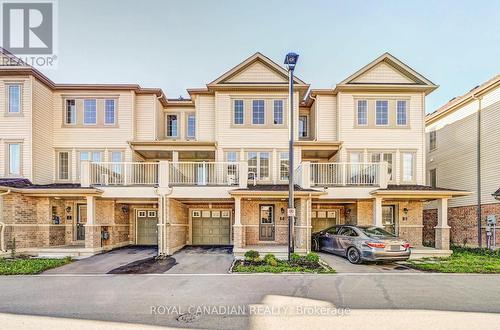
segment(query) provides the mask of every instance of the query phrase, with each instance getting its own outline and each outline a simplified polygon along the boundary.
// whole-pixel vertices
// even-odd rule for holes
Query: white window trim
[[[284,125],[285,121],[285,116],[284,101],[280,99],[278,100],[274,100],[272,101],[273,105],[273,120],[272,124],[278,126]],[[277,102],[277,101],[281,102],[281,123],[275,123],[276,119],[276,113],[275,102]]]
[[[196,138],[197,133],[196,126],[197,122],[196,113],[194,112],[187,112],[186,115],[186,139],[189,140],[195,140]],[[194,117],[194,135],[190,136],[189,133],[189,119],[190,117]]]
[[[22,177],[23,175],[23,141],[21,140],[6,140],[5,143],[5,165],[4,163],[5,169],[5,176],[8,177]],[[14,145],[16,144],[20,145],[19,146],[19,173],[10,173],[10,145]]]
[[[233,100],[232,119],[232,124],[238,126],[246,125],[245,124],[246,117],[245,104],[245,100],[243,99],[235,99]],[[242,103],[242,122],[240,123],[236,123],[236,103],[237,101],[241,101]]]
[[[429,152],[431,152],[437,149],[438,145],[437,135],[437,131],[435,130],[431,131],[430,130],[429,137]],[[431,137],[433,133],[435,135],[434,142],[434,147],[432,147],[432,141]]]
[[[266,104],[265,99],[255,99],[251,101],[252,107],[252,116],[251,125],[258,126],[264,126],[267,124],[266,121]],[[264,119],[263,123],[254,123],[254,102],[256,102],[257,101],[262,101],[263,103],[263,119]]]
[[[390,104],[389,100],[375,100],[375,126],[384,127],[389,126],[390,124]],[[387,104],[387,123],[385,124],[378,124],[377,121],[377,102],[386,102]]]
[[[9,82],[5,84],[5,101],[6,99],[5,108],[5,115],[8,116],[23,116],[23,83],[21,82]],[[10,112],[10,86],[19,86],[19,111],[17,112]]]
[[[416,171],[417,165],[417,151],[413,150],[400,150],[400,182],[407,183],[415,183],[417,180],[417,169]],[[412,154],[413,156],[412,169],[412,180],[405,180],[404,173],[405,175],[404,160],[404,155],[406,154]]]
[[[109,126],[115,126],[117,122],[117,103],[116,99],[105,99],[104,102],[104,125]],[[106,106],[107,101],[113,101],[114,106],[113,109],[113,122],[111,123],[107,123],[106,120],[107,117],[106,114],[107,111]],[[97,115],[97,106],[96,108],[96,117]]]
[[[83,121],[82,121],[84,126],[93,126],[97,125],[98,119],[97,103],[97,99],[84,99],[83,102]],[[95,122],[91,123],[86,123],[85,118],[85,102],[87,101],[94,101],[95,103]]]
[[[362,127],[370,126],[369,125],[369,105],[368,100],[364,99],[359,99],[357,100],[356,101],[356,125]],[[359,102],[365,102],[366,108],[365,107],[366,115],[366,123],[364,124],[360,124],[359,119]]]
[[[172,139],[179,138],[180,134],[180,113],[166,113],[165,116],[165,134],[166,138]],[[177,125],[176,123],[176,135],[168,135],[168,116],[176,116],[177,120],[176,118]]]
[[[64,125],[71,126],[76,126],[77,122],[77,104],[76,99],[73,99],[69,98],[64,100]],[[74,122],[70,123],[68,123],[68,101],[74,101]]]
[[[403,127],[409,126],[408,125],[408,101],[406,100],[396,100],[396,126]],[[399,124],[398,119],[399,112],[398,105],[399,102],[404,102],[405,104],[405,123],[403,124]]]
[[[310,118],[309,114],[301,115],[299,113],[298,123],[299,127],[298,128],[298,138],[301,139],[306,139],[310,137]],[[306,134],[305,136],[301,136],[300,133],[300,118],[302,117],[306,117]]]
[[[256,180],[262,182],[271,182],[272,178],[272,168],[273,164],[272,159],[272,151],[262,150],[248,150],[250,151],[246,151],[247,164],[248,164],[249,158],[249,153],[255,153],[257,154],[256,171],[257,169],[256,176]],[[264,179],[261,178],[261,153],[267,153],[269,157],[268,158],[268,177]]]
[[[71,172],[72,166],[72,151],[70,150],[61,149],[56,151],[56,180],[54,181],[61,182],[66,182],[71,181],[72,177],[72,170]],[[60,154],[62,153],[67,153],[68,155],[68,166],[67,164],[68,170],[67,179],[61,179],[60,174],[61,174],[60,167]]]
[[[289,178],[283,179],[282,175],[281,166],[282,161],[284,161],[288,160],[288,166],[290,166],[290,159],[288,151],[278,151],[278,161],[279,165],[278,172],[278,181],[288,181]],[[289,156],[285,159],[286,158],[282,158],[282,155],[286,153]]]

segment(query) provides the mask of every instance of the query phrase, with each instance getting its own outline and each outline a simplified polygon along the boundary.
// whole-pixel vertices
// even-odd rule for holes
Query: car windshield
[[[365,234],[370,237],[396,237],[395,235],[381,228],[372,226],[373,227],[360,227],[359,229]]]

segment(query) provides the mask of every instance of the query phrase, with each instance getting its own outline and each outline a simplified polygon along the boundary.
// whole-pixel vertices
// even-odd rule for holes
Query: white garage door
[[[318,232],[322,230],[338,224],[338,210],[313,210],[311,218],[312,226],[312,232]]]
[[[226,245],[230,244],[230,235],[231,219],[229,210],[192,210],[192,245]]]

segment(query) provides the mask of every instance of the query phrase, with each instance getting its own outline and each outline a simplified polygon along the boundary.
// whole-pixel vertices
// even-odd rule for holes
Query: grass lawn
[[[421,270],[426,271],[446,273],[500,273],[500,250],[492,251],[485,249],[472,248],[456,247],[452,247],[453,253],[449,258],[429,258],[418,260],[409,260],[409,266]]]
[[[58,267],[69,263],[72,261],[71,258],[58,259],[43,259],[27,258],[5,259],[0,258],[0,275],[28,275],[37,274],[49,269]]]

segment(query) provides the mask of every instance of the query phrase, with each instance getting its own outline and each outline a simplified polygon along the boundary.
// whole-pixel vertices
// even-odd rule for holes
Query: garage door
[[[157,245],[158,240],[157,227],[157,210],[137,210],[137,245]]]
[[[338,210],[314,210],[312,213],[312,232],[318,232],[322,230],[338,224],[337,220],[338,218]]]
[[[230,216],[231,212],[228,210],[219,210],[215,211],[203,210],[192,210],[192,245],[226,245],[230,244],[230,232],[231,220]]]

